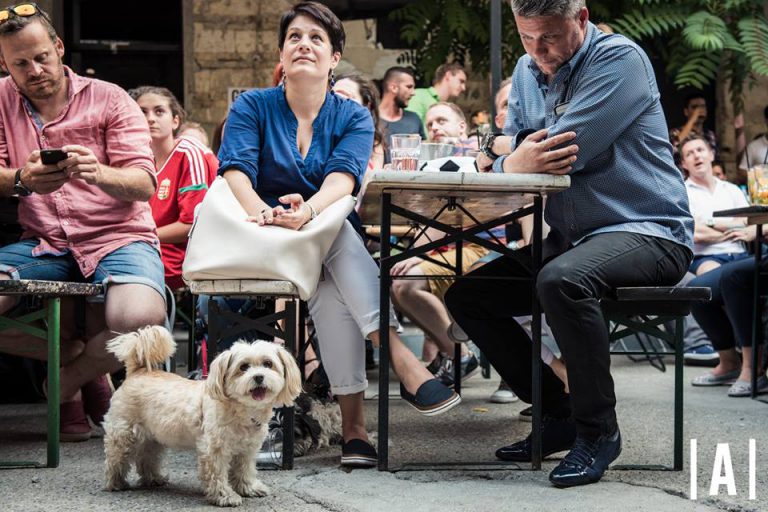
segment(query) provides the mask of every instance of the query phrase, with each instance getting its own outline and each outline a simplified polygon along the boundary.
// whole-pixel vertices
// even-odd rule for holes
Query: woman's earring
[[[286,74],[284,68],[281,73],[281,84],[284,86],[286,82]]]
[[[331,70],[330,72],[329,79],[330,77],[329,86],[332,90],[335,84],[335,75],[334,70]]]

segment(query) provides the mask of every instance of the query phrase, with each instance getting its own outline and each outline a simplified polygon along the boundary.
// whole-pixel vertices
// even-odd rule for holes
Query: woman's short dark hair
[[[308,1],[299,3],[283,13],[279,26],[279,47],[282,51],[287,33],[288,27],[295,18],[299,16],[305,16],[310,18],[322,26],[328,36],[332,46],[333,52],[343,53],[345,42],[345,32],[342,23],[334,13],[326,6],[314,1]]]

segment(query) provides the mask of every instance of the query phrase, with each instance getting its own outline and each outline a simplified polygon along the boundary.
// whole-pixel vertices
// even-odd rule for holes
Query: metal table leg
[[[59,466],[60,431],[60,298],[52,298],[47,300],[47,317],[48,351],[48,406],[47,421],[48,425],[47,440],[47,467],[54,468]]]
[[[762,319],[760,303],[760,295],[759,284],[760,268],[762,256],[762,224],[756,224],[756,233],[754,255],[755,262],[753,278],[754,289],[753,296],[753,321],[751,374],[751,398],[757,398],[757,384],[758,354],[763,341],[762,328]]]
[[[390,254],[391,194],[384,192],[381,197],[381,216],[380,285],[379,370],[378,435],[378,470],[383,471],[388,470],[388,431],[389,409],[389,313],[391,278],[390,274],[391,268],[389,261]]]
[[[536,285],[537,275],[541,266],[542,258],[542,197],[538,194],[534,200],[534,221],[532,255],[532,322],[531,326],[533,347],[532,348],[532,403],[533,407],[532,416],[532,470],[541,470],[542,454],[541,426],[542,420],[541,358],[541,310],[538,298]]]
[[[283,423],[282,470],[288,470],[293,469],[294,449],[294,422],[295,406],[283,407]],[[301,317],[298,313],[299,304],[296,299],[286,300],[284,322],[284,326],[286,348],[290,354],[294,354],[297,343],[297,319]]]
[[[678,317],[675,321],[675,361],[674,420],[673,469],[676,471],[682,471],[683,467],[683,420],[684,394],[683,373],[684,355],[683,351],[684,317]]]

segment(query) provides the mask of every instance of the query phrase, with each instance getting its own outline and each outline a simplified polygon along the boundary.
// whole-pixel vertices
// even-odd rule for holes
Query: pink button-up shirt
[[[75,144],[91,149],[101,164],[116,168],[142,168],[155,177],[155,169],[147,123],[137,104],[118,86],[102,81],[81,77],[67,68],[69,89],[68,103],[57,118],[38,129],[25,100],[10,77],[0,79],[0,165],[12,168],[23,167],[32,151]],[[98,187],[73,178],[51,194],[35,194],[20,198],[19,221],[24,230],[22,238],[37,238],[41,241],[34,251],[34,255],[72,253],[84,277],[92,275],[99,261],[112,251],[136,241],[145,241],[159,248],[155,225],[148,202],[127,202],[112,197]]]

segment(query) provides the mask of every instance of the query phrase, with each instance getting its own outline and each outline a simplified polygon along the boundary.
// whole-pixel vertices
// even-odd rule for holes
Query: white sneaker
[[[489,399],[491,403],[497,403],[501,404],[508,403],[512,403],[518,401],[519,399],[515,393],[508,386],[505,381],[501,380],[499,386],[497,390],[493,392]]]

